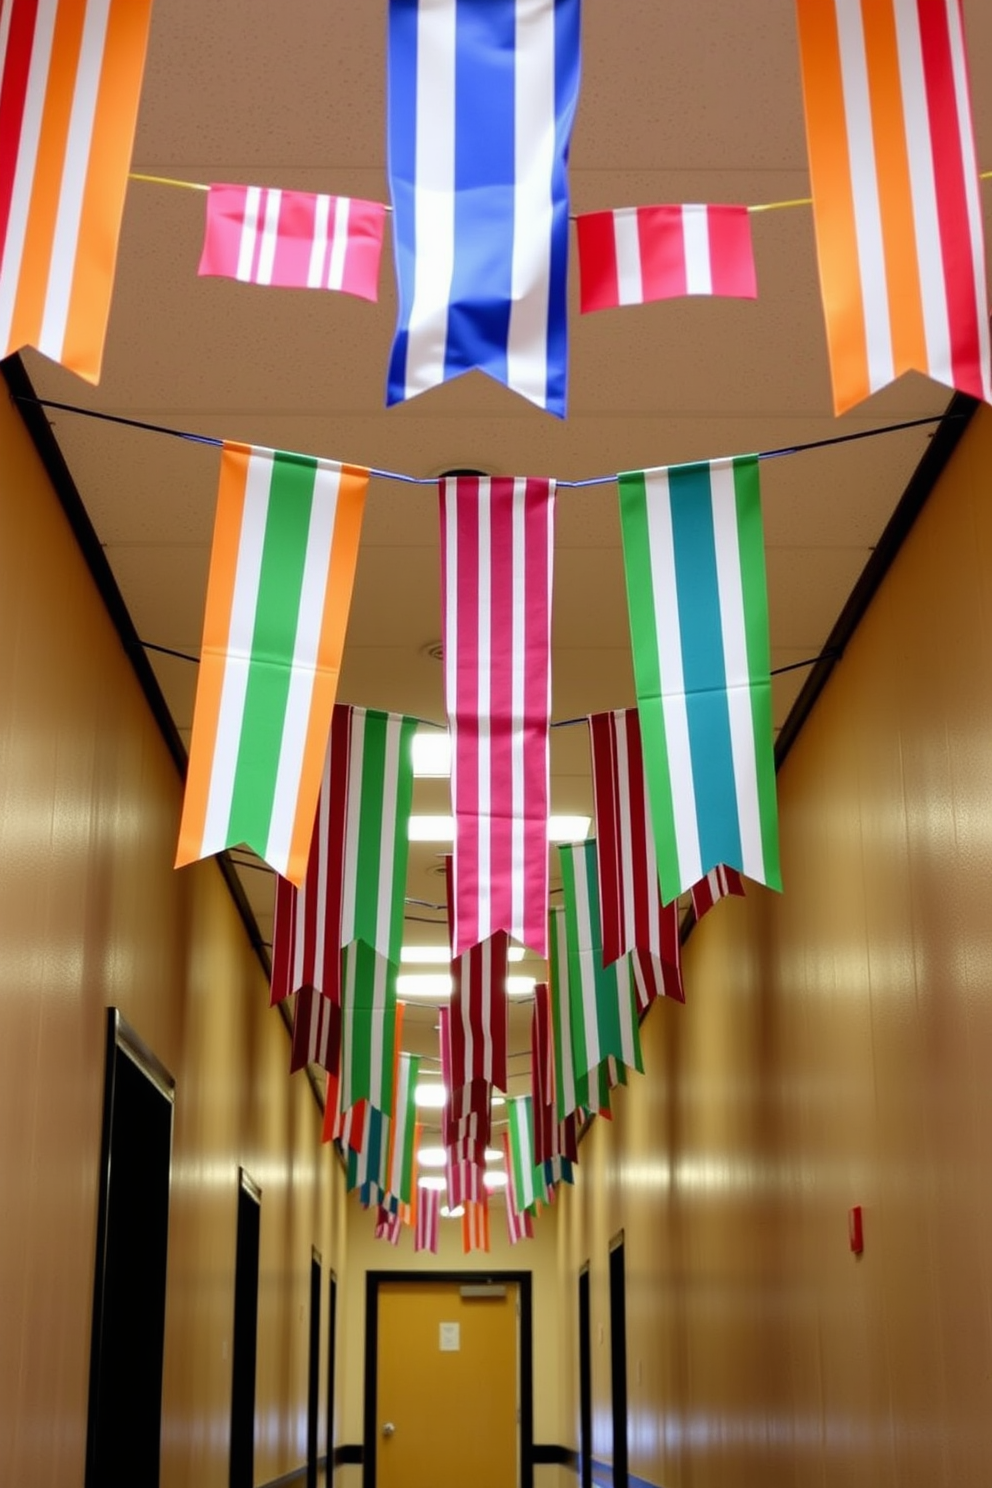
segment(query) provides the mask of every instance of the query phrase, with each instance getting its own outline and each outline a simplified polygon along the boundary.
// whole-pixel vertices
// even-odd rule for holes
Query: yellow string
[[[151,175],[131,172],[128,179],[199,191],[209,191],[209,187],[203,184]]]
[[[209,191],[209,186],[198,183],[132,172],[128,179],[199,191]],[[807,197],[748,206],[748,212],[755,213],[812,205],[812,198]],[[992,171],[979,172],[979,180],[992,180]]]

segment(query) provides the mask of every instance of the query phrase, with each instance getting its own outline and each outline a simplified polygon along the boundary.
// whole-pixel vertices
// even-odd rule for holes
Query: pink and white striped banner
[[[546,480],[457,476],[440,481],[442,609],[446,704],[452,743],[452,800],[455,819],[453,958],[503,930],[541,956],[547,956],[550,675],[550,635],[553,561],[554,483]]]
[[[212,184],[208,191],[204,245],[198,271],[201,276],[220,276],[258,285],[343,291],[376,302],[386,209],[383,204],[345,197],[249,186]]]
[[[272,1007],[300,988],[310,987],[339,1005],[341,997],[341,927],[344,857],[350,749],[350,709],[337,704],[333,711],[330,735],[305,879],[300,889],[277,874],[270,997]]]
[[[340,1063],[341,1039],[341,1010],[339,1006],[310,987],[302,987],[297,995],[294,1016],[290,1072],[294,1073],[314,1062],[332,1075],[338,1071]]]
[[[723,897],[730,896],[744,897],[745,891],[740,873],[735,869],[726,865],[720,865],[713,869],[702,879],[690,888],[693,911],[697,922]]]
[[[583,314],[598,310],[692,295],[756,298],[757,288],[748,207],[733,205],[682,204],[624,208],[579,215],[576,219],[580,280],[580,310]]]
[[[438,1249],[441,1194],[439,1190],[420,1187],[417,1192],[414,1252],[428,1252],[436,1255]]]
[[[608,965],[638,948],[677,968],[679,964],[678,901],[662,906],[656,853],[643,762],[640,727],[636,708],[590,716],[589,721],[594,793],[595,828],[604,964]]]

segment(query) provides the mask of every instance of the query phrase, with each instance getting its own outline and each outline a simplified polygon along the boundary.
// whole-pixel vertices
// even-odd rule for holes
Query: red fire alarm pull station
[[[859,1256],[863,1251],[863,1240],[862,1209],[860,1205],[852,1207],[849,1211],[849,1241],[851,1252]]]

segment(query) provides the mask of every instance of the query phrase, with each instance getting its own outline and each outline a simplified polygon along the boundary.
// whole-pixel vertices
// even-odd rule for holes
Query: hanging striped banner
[[[571,1161],[577,1161],[578,1121],[574,1111],[562,1121],[558,1120],[555,1097],[555,1077],[550,995],[548,984],[542,983],[535,986],[535,1004],[532,1019],[531,1044],[535,1162],[541,1163],[558,1156],[565,1156]]]
[[[380,1110],[370,1105],[365,1110],[362,1146],[358,1152],[350,1146],[346,1149],[346,1187],[348,1191],[358,1190],[360,1202],[366,1207],[382,1202],[386,1195],[386,1180],[388,1153],[389,1118]]]
[[[781,889],[773,746],[768,611],[757,457],[622,474],[619,478],[621,521],[638,711],[663,901],[670,902],[718,864],[726,863],[773,888]]]
[[[299,886],[305,876],[350,606],[368,472],[298,455],[224,444],[190,753],[177,860],[178,867],[235,844],[246,843],[277,871]]]
[[[345,950],[343,960],[342,1007],[341,1103],[345,1110],[363,1098],[388,1116],[392,1114],[394,1058],[401,1037],[402,1007],[396,1004],[396,968],[359,940]]]
[[[564,908],[556,906],[549,913],[549,1000],[555,1068],[554,1084],[557,1116],[561,1122],[573,1113],[589,1109],[589,1085],[588,1076],[577,1076],[572,1051],[572,1000],[569,982],[568,949]]]
[[[294,1073],[312,1063],[320,1065],[326,1072],[337,1072],[340,1063],[341,1041],[341,1008],[309,987],[304,987],[297,994],[294,1015],[290,1072]]]
[[[677,968],[680,962],[678,908],[675,902],[663,907],[659,893],[659,875],[643,761],[640,726],[636,708],[590,716],[589,721],[594,793],[594,808],[604,964],[609,964],[638,947]]]
[[[743,883],[738,871],[720,864],[691,888],[691,899],[694,915],[697,922],[723,897],[730,896],[744,897],[745,892]]]
[[[443,648],[446,704],[452,743],[452,801],[455,814],[453,956],[457,957],[502,929],[540,956],[547,954],[550,679],[550,633],[553,560],[554,483],[544,480],[451,476],[440,481]]]
[[[343,1152],[350,1150],[360,1153],[365,1143],[365,1132],[369,1107],[367,1102],[362,1100],[345,1109],[339,1107],[333,1134],[335,1139],[339,1141]],[[340,1101],[340,1081],[337,1092]]]
[[[749,214],[746,206],[687,204],[623,208],[578,215],[576,221],[580,279],[580,312],[584,314],[603,309],[693,295],[756,298],[757,290]]]
[[[420,1057],[407,1053],[400,1053],[398,1057],[396,1083],[393,1100],[393,1113],[390,1125],[387,1189],[390,1197],[402,1204],[412,1204],[414,1191],[414,1151],[416,1128],[415,1088],[419,1072]]]
[[[490,1249],[490,1222],[488,1205],[484,1190],[482,1198],[476,1201],[466,1200],[463,1207],[462,1226],[463,1253],[468,1254],[475,1249],[487,1253]]]
[[[339,1116],[339,1069],[326,1072],[325,1087],[325,1098],[322,1122],[321,1143],[331,1142],[335,1137]]]
[[[666,997],[682,1003],[686,1002],[681,967],[681,946],[676,936],[674,954],[671,960],[662,960],[648,952],[637,950],[629,957],[634,980],[637,1009],[641,1015],[658,997]],[[673,905],[666,907],[665,913],[672,909]]]
[[[508,1185],[516,1212],[533,1212],[537,1203],[545,1198],[543,1166],[536,1164],[534,1150],[534,1132],[533,1103],[530,1096],[507,1100],[508,1128],[504,1135],[507,1160]]]
[[[403,930],[403,913],[409,851],[409,821],[413,788],[412,740],[418,724],[415,719],[354,706],[350,710],[350,742],[348,756],[344,883],[341,918],[341,942],[345,946],[358,939],[395,965],[399,964]]]
[[[816,236],[836,413],[841,413],[911,368],[982,400],[992,396],[984,237],[960,0],[796,0]]]
[[[508,998],[506,989],[509,943],[506,933],[500,931],[451,962],[452,991],[450,1003],[451,1073],[452,1115],[460,1115],[458,1095],[479,1082],[507,1091]],[[453,936],[453,885],[452,858],[447,854],[445,861],[449,930],[449,937]]]
[[[595,841],[559,846],[562,880],[571,1010],[572,1051],[576,1072],[588,1075],[610,1056],[628,1068],[643,1069],[632,971],[629,958],[622,958],[604,969],[599,915]]]
[[[485,1163],[483,1149],[471,1156],[459,1156],[456,1149],[448,1147],[446,1151],[445,1173],[448,1205],[451,1209],[467,1202],[480,1202],[485,1193],[484,1181]]]
[[[29,344],[92,383],[99,381],[151,14],[151,0],[4,0],[0,7],[0,357]]]
[[[270,1003],[271,1007],[302,987],[310,987],[339,1004],[341,976],[341,914],[342,910],[348,764],[350,741],[350,710],[340,704],[333,708],[329,748],[326,754],[304,883],[299,887],[276,874]]]
[[[414,1248],[415,1252],[427,1252],[437,1255],[439,1242],[440,1206],[441,1194],[438,1189],[420,1187],[417,1193],[415,1235]]]
[[[525,1239],[534,1239],[534,1216],[532,1211],[518,1209],[514,1196],[513,1169],[513,1153],[509,1130],[502,1134],[502,1145],[508,1179],[505,1191],[505,1201],[509,1244],[514,1245]]]
[[[389,369],[387,400],[392,405],[476,367],[544,409],[565,417],[567,365],[568,147],[578,94],[580,62],[580,0],[390,0],[388,39],[388,160],[398,276],[399,316]]]
[[[386,211],[384,204],[345,197],[240,185],[211,184],[207,198],[205,239],[197,274],[219,276],[257,285],[342,291],[375,302],[378,297],[378,280]]]
[[[374,1231],[374,1239],[387,1241],[394,1246],[398,1246],[403,1227],[401,1218],[398,1212],[393,1212],[387,1207],[380,1204],[377,1211],[377,1216]]]

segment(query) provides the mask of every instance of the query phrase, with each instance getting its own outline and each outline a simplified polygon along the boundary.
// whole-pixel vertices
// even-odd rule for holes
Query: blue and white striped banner
[[[544,409],[565,417],[567,345],[566,285],[569,223],[567,156],[578,95],[580,66],[580,0],[389,0],[389,169],[399,296],[399,319],[389,367],[387,402],[392,405],[473,369],[480,369]]]

